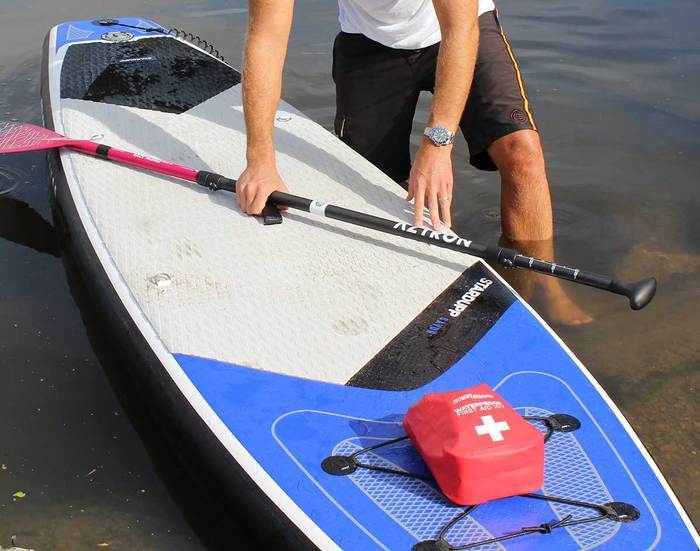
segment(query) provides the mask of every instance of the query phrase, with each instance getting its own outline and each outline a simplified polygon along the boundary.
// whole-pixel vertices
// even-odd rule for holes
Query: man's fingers
[[[428,194],[428,205],[430,213],[431,222],[435,230],[439,231],[441,227],[439,208],[439,203],[437,193],[431,190]]]
[[[440,204],[441,218],[444,224],[447,228],[451,228],[451,209],[452,197],[448,195],[440,197]]]
[[[247,214],[252,214],[251,212],[252,202],[254,198],[257,186],[249,184],[244,187],[244,199],[245,203],[244,210]]]
[[[249,200],[248,214],[256,215],[260,215],[265,206],[266,203],[269,196],[269,193],[262,188],[258,188],[258,189],[254,197]]]
[[[414,225],[417,227],[422,227],[423,223],[423,214],[424,206],[425,188],[423,187],[419,187],[418,190],[414,191],[415,198],[414,205]]]
[[[451,212],[452,196],[453,186],[452,182],[449,182],[444,185],[439,196],[439,204],[442,221],[447,228],[451,228]]]
[[[405,201],[410,202],[415,196],[414,187],[413,183],[409,182],[408,186],[407,195]]]
[[[247,187],[248,189],[247,183],[238,181],[236,191],[236,197],[240,208],[243,212],[247,212],[247,204],[248,206],[247,197]]]

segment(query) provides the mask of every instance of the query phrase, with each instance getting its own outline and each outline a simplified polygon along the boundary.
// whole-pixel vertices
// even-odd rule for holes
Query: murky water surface
[[[657,1],[619,0],[503,1],[500,5],[504,24],[520,62],[545,145],[557,220],[557,260],[630,279],[654,273],[661,283],[658,297],[647,311],[632,313],[619,298],[585,289],[567,287],[574,298],[595,320],[587,326],[572,328],[553,325],[623,410],[697,524],[700,520],[700,420],[697,413],[700,384],[700,240],[700,53],[696,25],[700,18],[700,5],[694,0]],[[60,247],[49,210],[45,162],[41,153],[0,159],[0,191],[17,186],[0,198],[0,546],[17,534],[17,544],[42,550],[125,549],[197,549],[247,547],[242,536],[223,534],[200,511],[205,503],[181,480],[167,453],[161,450],[120,377],[119,356],[93,326],[94,312]],[[244,35],[247,3],[237,0],[201,2],[120,0],[117,15],[114,2],[103,0],[5,0],[0,6],[0,117],[40,122],[39,84],[41,43],[49,27],[63,20],[121,15],[146,16],[208,38],[237,66]],[[337,27],[334,1],[299,1],[286,72],[284,97],[327,128],[333,127],[334,91],[330,77],[330,46]],[[484,243],[498,241],[498,177],[468,169],[463,146],[457,154],[456,230]],[[531,301],[547,318],[550,305],[535,292]],[[428,102],[425,97],[415,123],[418,131],[426,121]],[[512,281],[524,293],[535,280],[529,277]]]

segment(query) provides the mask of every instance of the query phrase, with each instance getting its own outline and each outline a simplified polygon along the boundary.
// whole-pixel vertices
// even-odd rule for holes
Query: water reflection
[[[26,175],[11,166],[0,165],[0,197],[9,194],[17,188],[23,180],[26,180]]]
[[[60,251],[55,233],[52,225],[48,222],[26,202],[6,196],[0,198],[0,239],[4,239],[32,249],[38,252],[48,254],[56,257],[60,256]]]

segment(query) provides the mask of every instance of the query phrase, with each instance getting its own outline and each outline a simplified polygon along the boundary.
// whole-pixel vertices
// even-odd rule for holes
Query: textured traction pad
[[[178,114],[185,112],[240,82],[239,73],[216,59],[177,40],[167,37],[154,37],[123,43],[98,43],[76,44],[69,48],[64,59],[61,75],[61,93],[63,98],[79,99]]]

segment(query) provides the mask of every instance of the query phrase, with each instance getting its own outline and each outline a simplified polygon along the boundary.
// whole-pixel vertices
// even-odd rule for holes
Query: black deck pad
[[[467,270],[357,373],[346,383],[351,386],[388,390],[409,390],[422,386],[445,372],[470,350],[489,330],[516,299],[512,292],[479,262]]]
[[[97,43],[77,44],[68,48],[61,72],[61,98],[79,99],[178,114],[183,113],[240,82],[240,74],[224,63],[172,37],[163,36],[118,43]]]

